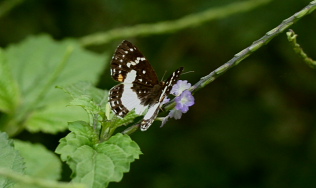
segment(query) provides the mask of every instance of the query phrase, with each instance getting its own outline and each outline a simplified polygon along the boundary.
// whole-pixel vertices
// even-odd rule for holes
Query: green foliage
[[[68,97],[54,86],[59,85],[63,85],[75,83],[81,80],[88,81],[92,83],[96,83],[99,76],[105,65],[105,56],[95,54],[81,48],[75,41],[69,40],[58,42],[54,41],[50,37],[43,35],[44,36],[31,37],[18,44],[12,45],[4,50],[0,50],[0,87],[1,91],[0,98],[0,110],[6,114],[1,120],[1,129],[12,135],[16,134],[24,129],[34,132],[42,131],[48,133],[55,133],[66,129],[66,122],[76,120],[80,117],[85,120],[82,110],[74,107],[64,108],[68,103]]]
[[[15,149],[19,151],[21,155],[24,159],[26,168],[25,169],[25,174],[33,177],[40,178],[44,179],[57,180],[60,178],[61,172],[61,162],[57,156],[52,152],[48,150],[43,146],[39,144],[34,144],[17,140],[15,140],[14,143],[15,145]],[[35,188],[34,184],[28,186],[24,184],[20,183],[14,186],[17,188]]]
[[[71,105],[80,106],[89,114],[89,122],[79,121],[69,123],[69,129],[71,132],[66,137],[61,139],[59,145],[56,150],[56,153],[61,154],[61,159],[67,163],[72,170],[72,182],[83,183],[91,187],[106,187],[111,182],[117,182],[121,180],[124,173],[129,171],[130,163],[137,159],[141,153],[140,149],[136,143],[130,139],[129,135],[117,134],[112,136],[117,127],[131,123],[137,115],[133,112],[128,114],[124,119],[118,118],[112,114],[109,105],[107,104],[108,92],[96,88],[87,82],[81,82],[64,87],[59,87],[74,98],[70,103]]]
[[[6,133],[0,132],[0,168],[9,169],[15,171],[15,172],[24,173],[24,168],[25,168],[23,159],[19,152],[14,149],[13,141],[8,139],[8,135]],[[5,178],[0,176],[0,187],[5,188],[11,187],[13,184],[12,180]]]
[[[9,114],[13,114],[19,103],[20,96],[20,92],[16,81],[13,76],[12,72],[9,66],[9,63],[5,55],[5,53],[1,48],[0,51],[0,91],[1,89],[0,98],[0,109],[1,111]]]
[[[88,113],[90,122],[93,122],[94,114],[97,114],[103,116],[106,109],[102,109],[107,101],[108,96],[108,92],[94,87],[91,83],[87,82],[79,82],[74,84],[63,87],[58,87],[63,90],[70,95],[73,99],[70,103],[70,105],[76,106],[80,106],[81,107]]]
[[[108,92],[94,87],[91,83],[85,82],[81,82],[64,87],[59,87],[69,94],[74,99],[70,103],[70,105],[79,106],[85,110],[89,116],[89,125],[95,129],[95,132],[101,132],[100,137],[101,141],[106,140],[113,134],[116,128],[123,125],[127,125],[133,122],[135,118],[139,116],[133,110],[129,113],[123,118],[119,118],[113,115],[109,105],[106,105],[108,97]]]
[[[106,141],[99,143],[98,135],[95,132],[91,126],[83,122],[74,122],[69,124],[69,129],[72,131],[66,137],[60,140],[60,144],[55,151],[61,155],[61,159],[69,165],[73,172],[72,176],[74,182],[84,183],[90,187],[96,188],[107,187],[110,182],[117,182],[121,180],[124,172],[128,172],[130,167],[130,163],[137,159],[141,153],[140,149],[136,143],[130,139],[129,135],[117,134]]]

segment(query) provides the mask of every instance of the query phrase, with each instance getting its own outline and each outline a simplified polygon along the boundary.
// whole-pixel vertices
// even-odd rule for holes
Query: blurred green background
[[[126,174],[121,183],[111,183],[110,187],[130,188],[135,187],[167,188],[172,187],[262,187],[277,188],[288,187],[316,187],[316,136],[315,132],[316,118],[316,71],[308,67],[293,51],[283,33],[235,67],[195,94],[196,103],[181,120],[170,120],[163,129],[159,127],[161,123],[157,122],[146,132],[136,132],[131,136],[140,146],[144,154],[141,158],[132,164],[130,173]],[[170,0],[149,1],[141,0],[104,1],[100,0],[25,0],[0,18],[0,47],[6,47],[13,43],[17,43],[31,35],[47,33],[57,40],[68,38],[78,38],[91,34],[121,27],[127,27],[142,23],[153,23],[166,20],[173,20],[192,13],[197,13],[212,7],[224,6],[237,1],[231,0]],[[112,54],[119,43],[124,39],[130,40],[142,51],[152,64],[161,78],[166,71],[166,77],[178,67],[184,66],[186,71],[195,71],[181,77],[194,83],[230,59],[237,53],[248,46],[284,20],[307,5],[311,1],[305,0],[275,0],[270,3],[251,11],[212,21],[200,26],[180,31],[175,33],[131,38],[124,38],[99,46],[88,47],[89,49],[101,53],[107,52]],[[308,54],[315,59],[316,39],[316,11],[297,23],[291,28],[299,35],[298,40]],[[68,133],[62,133],[58,135],[34,134],[24,132],[16,138],[45,144],[47,148],[54,150],[58,144],[58,140]],[[116,83],[111,79],[108,67],[100,79],[98,88],[109,89]],[[69,180],[69,169],[65,166],[63,180]]]

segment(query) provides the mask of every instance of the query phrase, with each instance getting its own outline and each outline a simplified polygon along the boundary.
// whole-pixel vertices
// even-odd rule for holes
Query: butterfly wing
[[[128,83],[138,83],[147,86],[151,87],[159,83],[159,81],[155,71],[148,61],[144,56],[138,49],[138,48],[128,41],[124,40],[117,48],[112,58],[111,67],[111,74],[114,80],[121,82]],[[126,80],[127,76],[132,70],[136,71],[136,77],[131,80]]]
[[[142,131],[146,131],[151,125],[154,121],[158,115],[160,109],[162,105],[163,100],[169,95],[172,88],[174,84],[178,81],[179,77],[183,70],[183,67],[180,67],[180,68],[173,72],[173,74],[167,79],[163,85],[162,91],[158,101],[157,103],[149,107],[149,108],[143,119],[140,124],[140,128]]]
[[[113,79],[123,83],[114,87],[110,90],[109,99],[110,104],[115,114],[121,117],[123,117],[130,111],[134,109],[137,114],[141,114],[148,108],[146,101],[148,95],[152,90],[155,85],[159,84],[158,78],[154,70],[148,61],[138,49],[131,43],[125,40],[117,47],[117,48],[112,58],[111,67],[111,75]]]

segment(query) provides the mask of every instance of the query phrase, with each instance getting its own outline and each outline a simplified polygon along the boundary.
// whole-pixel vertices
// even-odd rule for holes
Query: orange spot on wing
[[[123,82],[124,80],[123,75],[121,74],[119,74],[117,79],[119,80],[117,81]]]

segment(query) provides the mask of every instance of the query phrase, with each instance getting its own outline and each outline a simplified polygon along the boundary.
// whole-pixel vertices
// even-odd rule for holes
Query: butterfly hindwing
[[[111,107],[115,114],[117,114],[119,116],[124,117],[129,111],[122,103],[121,99],[122,97],[124,86],[125,85],[121,84],[115,86],[110,90],[109,99]]]

